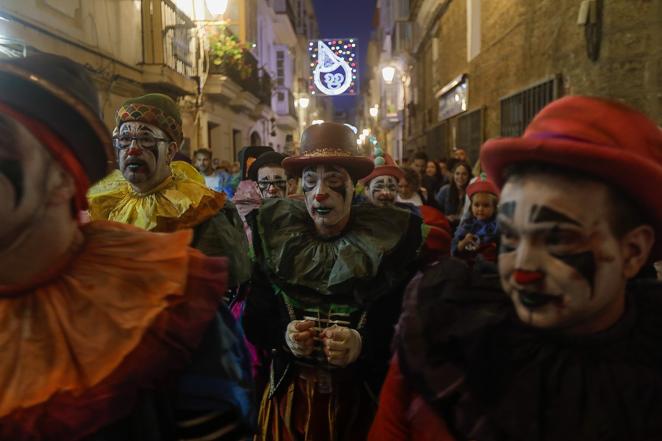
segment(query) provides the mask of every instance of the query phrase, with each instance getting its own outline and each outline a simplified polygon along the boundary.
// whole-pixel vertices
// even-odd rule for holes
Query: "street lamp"
[[[226,11],[228,4],[228,0],[205,0],[205,5],[206,3],[207,8],[212,15],[217,16],[223,15]]]
[[[390,84],[392,83],[395,76],[396,70],[397,69],[393,66],[386,66],[382,68],[382,76],[386,84]]]

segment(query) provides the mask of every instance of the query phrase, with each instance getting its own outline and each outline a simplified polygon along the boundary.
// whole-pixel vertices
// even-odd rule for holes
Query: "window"
[[[449,141],[450,137],[450,132],[449,121],[446,120],[429,130],[426,137],[426,154],[431,158],[437,159],[442,158],[448,158],[450,150],[450,145]]]
[[[526,127],[537,113],[540,110],[547,104],[555,99],[559,96],[560,77],[556,76],[555,77],[545,80],[526,89],[504,98],[500,99],[501,125],[501,136],[506,136],[513,137],[522,135]]]
[[[276,86],[284,86],[285,82],[285,56],[284,51],[278,50],[276,53]]]
[[[483,141],[483,108],[466,113],[458,117],[457,126],[457,132],[456,147],[465,149],[470,164],[474,164],[479,158],[480,147]]]

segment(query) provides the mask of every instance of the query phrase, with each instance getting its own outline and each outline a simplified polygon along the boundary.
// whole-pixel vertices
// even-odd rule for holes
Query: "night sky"
[[[359,78],[363,77],[366,68],[365,63],[367,51],[367,45],[369,41],[372,28],[372,20],[375,8],[376,0],[313,0],[320,29],[320,38],[346,38],[353,37],[359,39],[359,56],[360,60],[359,67]],[[347,111],[353,110],[356,106],[358,97],[344,96],[333,98],[335,109]],[[360,93],[361,83],[358,88]]]

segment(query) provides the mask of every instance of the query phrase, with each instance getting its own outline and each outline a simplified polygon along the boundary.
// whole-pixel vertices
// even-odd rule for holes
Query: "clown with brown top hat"
[[[306,128],[301,139],[301,155],[283,159],[282,165],[289,176],[301,175],[305,200],[279,199],[265,200],[259,209],[249,214],[256,260],[251,293],[247,300],[244,322],[247,335],[256,346],[272,353],[270,383],[265,390],[259,417],[259,440],[359,440],[365,438],[376,404],[372,398],[377,396],[389,358],[389,339],[400,309],[401,295],[404,285],[415,271],[417,254],[423,240],[421,219],[408,211],[377,207],[369,204],[353,205],[354,184],[373,170],[373,161],[357,154],[355,134],[344,124],[324,123]]]
[[[180,112],[175,102],[166,95],[154,93],[128,100],[120,106],[115,115],[116,125],[113,140],[119,168],[90,189],[88,196],[90,217],[95,220],[110,220],[130,224],[155,232],[168,232],[194,228],[193,246],[208,255],[229,257],[231,270],[231,287],[249,280],[250,272],[246,241],[241,220],[234,206],[226,199],[226,195],[207,188],[204,179],[193,166],[185,162],[172,160],[183,139]]]
[[[225,431],[237,437],[246,436],[251,422],[247,407],[251,391],[240,387],[245,380],[237,363],[244,351],[231,345],[240,337],[221,300],[227,290],[227,259],[207,257],[188,246],[193,233],[186,230],[167,235],[151,233],[129,225],[99,220],[81,225],[78,214],[85,209],[88,186],[103,178],[114,163],[111,138],[100,117],[96,90],[84,67],[64,58],[45,54],[0,62],[0,278],[0,340],[3,346],[0,361],[0,439],[18,441],[42,440],[57,441],[97,440],[124,441],[185,439]],[[236,385],[233,393],[217,385],[221,383]]]
[[[662,256],[662,208],[658,191],[662,188],[662,133],[655,123],[642,114],[622,104],[598,98],[571,96],[550,103],[532,120],[522,137],[489,140],[481,149],[481,164],[501,190],[497,221],[502,234],[498,264],[501,289],[489,289],[489,281],[468,273],[464,263],[450,259],[423,273],[409,288],[398,329],[397,353],[384,389],[379,413],[370,440],[534,440],[559,441],[614,440],[642,441],[662,438],[662,354],[660,346],[662,331],[662,283],[640,272]]]

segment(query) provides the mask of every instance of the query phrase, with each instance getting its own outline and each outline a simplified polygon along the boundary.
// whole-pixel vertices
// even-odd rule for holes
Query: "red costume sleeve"
[[[367,441],[456,441],[449,433],[445,424],[420,396],[412,391],[406,384],[406,380],[400,371],[397,355],[391,361],[388,373],[381,392],[379,407]]]

